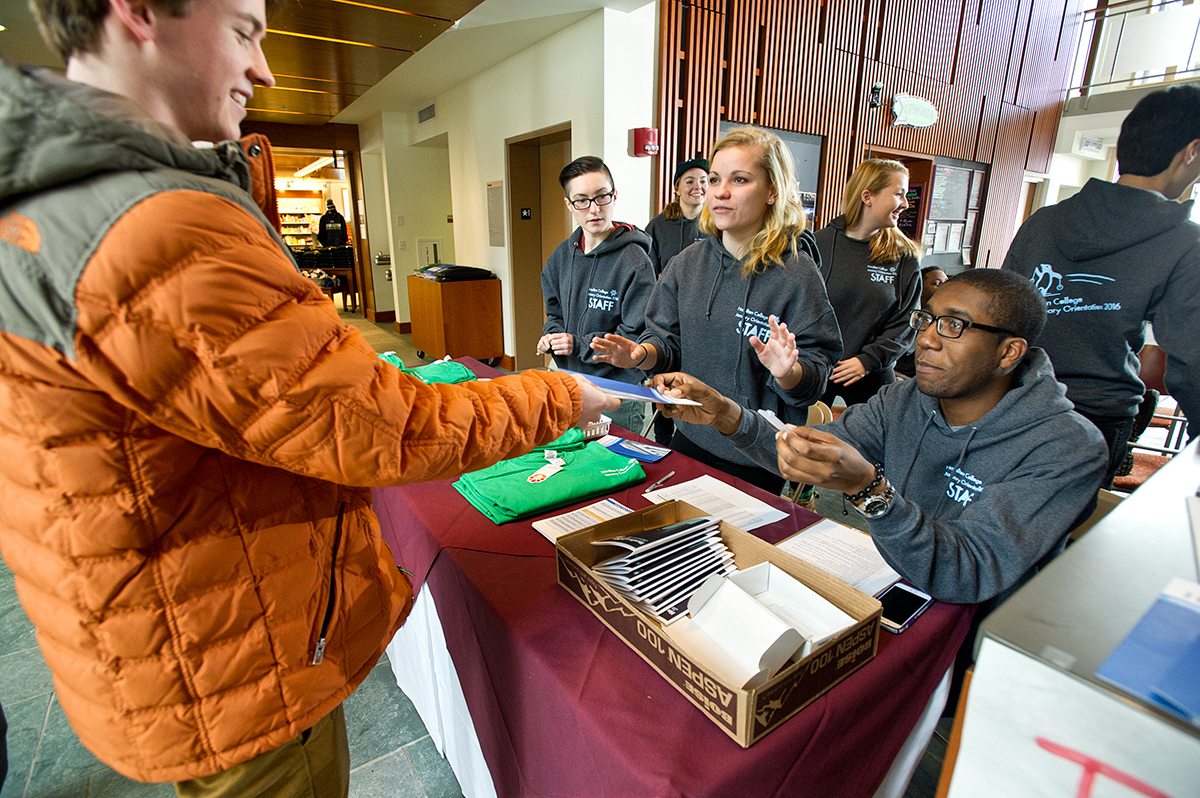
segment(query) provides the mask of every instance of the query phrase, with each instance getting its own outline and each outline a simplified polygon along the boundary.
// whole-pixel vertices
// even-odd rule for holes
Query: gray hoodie
[[[1002,267],[1032,279],[1047,301],[1047,326],[1038,344],[1045,348],[1071,400],[1081,412],[1098,417],[1133,417],[1143,394],[1138,353],[1145,341],[1144,321],[1152,323],[1157,344],[1167,352],[1166,385],[1189,419],[1200,419],[1200,226],[1188,220],[1194,203],[1169,201],[1156,192],[1092,179],[1074,196],[1038,211],[1020,227]]]
[[[699,215],[691,220],[683,216],[673,220],[667,219],[665,212],[653,218],[644,230],[651,237],[653,244],[650,255],[656,278],[660,275],[670,260],[691,244],[703,239],[705,235],[698,230]]]
[[[1107,449],[1098,430],[1073,410],[1043,350],[1033,347],[1014,371],[1014,384],[997,405],[975,423],[954,429],[945,421],[938,399],[919,393],[917,380],[907,380],[885,387],[866,403],[849,407],[837,421],[818,427],[853,445],[869,461],[880,463],[896,494],[891,507],[882,517],[869,521],[870,532],[880,553],[903,577],[940,600],[964,604],[1001,600],[1021,585],[1064,546],[1069,529],[1096,494],[1103,476]],[[728,440],[778,474],[773,429],[756,414],[743,412],[741,426]]]
[[[768,408],[789,423],[805,423],[807,407],[823,393],[829,372],[842,353],[837,321],[813,259],[817,252],[808,232],[797,239],[797,253],[786,253],[783,266],[774,265],[745,279],[741,277],[742,264],[712,235],[686,248],[670,262],[654,289],[647,309],[646,331],[639,342],[653,344],[660,354],[654,372],[682,371],[697,377],[747,408]],[[794,333],[804,375],[800,383],[790,391],[784,390],[759,360],[748,340],[751,335],[765,341],[769,334],[768,318],[773,314]],[[708,426],[677,422],[680,431],[690,440],[720,458],[743,465],[756,464],[716,430]]]
[[[577,228],[571,236],[557,247],[548,260],[541,276],[547,319],[543,329],[544,333],[568,332],[574,337],[573,351],[567,356],[553,355],[558,367],[631,383],[640,382],[643,376],[638,369],[619,369],[594,358],[595,353],[589,346],[594,337],[612,333],[635,340],[643,331],[646,308],[655,280],[649,256],[651,242],[648,235],[629,224],[616,223],[613,232],[592,251],[585,254],[581,251],[582,228]]]

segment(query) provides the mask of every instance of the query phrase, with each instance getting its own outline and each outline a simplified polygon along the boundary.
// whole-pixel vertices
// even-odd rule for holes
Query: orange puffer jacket
[[[52,77],[19,74],[0,63],[0,160],[14,167],[0,179],[0,485],[0,544],[70,720],[84,744],[103,761],[135,780],[175,781],[218,772],[286,742],[329,712],[363,680],[411,607],[411,589],[381,540],[367,487],[450,477],[526,451],[563,433],[580,415],[580,393],[571,378],[544,373],[452,386],[424,385],[382,362],[312,283],[299,274],[277,235],[244,190],[259,152],[229,142],[209,151],[166,140],[91,107]]]

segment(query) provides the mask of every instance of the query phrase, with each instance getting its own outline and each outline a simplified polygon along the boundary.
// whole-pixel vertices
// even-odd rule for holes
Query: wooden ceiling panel
[[[256,111],[248,113],[247,120],[258,122],[273,122],[294,125],[307,125],[318,126],[326,124],[331,119],[328,115],[323,115],[277,111]]]
[[[408,58],[473,10],[482,0],[290,0],[268,20],[269,33],[262,46],[277,83],[276,89],[258,89],[247,116],[251,121],[322,125],[375,85]],[[7,30],[0,35],[0,46],[5,56],[24,63],[47,66],[63,72],[62,60],[42,42],[25,0],[0,0],[0,7],[12,3],[14,13],[5,7]]]
[[[366,5],[390,9],[395,11],[448,20],[452,22],[462,19],[468,12],[476,7],[483,0],[332,0],[340,4],[353,5]]]
[[[355,99],[353,96],[320,92],[298,91],[277,88],[267,89],[260,87],[256,90],[253,100],[248,106],[248,111],[286,111],[320,115],[330,118]]]
[[[275,33],[281,31],[349,42],[358,42],[396,50],[415,52],[449,28],[454,21],[394,12],[382,9],[323,0],[309,0],[303,4],[288,3],[270,19],[270,32]]]
[[[275,34],[264,39],[263,49],[272,70],[288,75],[316,77],[330,82],[374,85],[407,59],[412,53],[375,47],[346,44]]]
[[[311,91],[336,94],[356,98],[371,88],[371,84],[364,84],[345,82],[333,82],[315,77],[292,75],[274,72],[277,88]]]

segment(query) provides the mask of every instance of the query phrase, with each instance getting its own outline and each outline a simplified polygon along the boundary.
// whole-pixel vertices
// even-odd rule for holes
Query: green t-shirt
[[[584,441],[581,429],[573,428],[558,440],[525,455],[498,463],[488,468],[464,475],[452,485],[475,507],[497,525],[532,516],[591,497],[616,492],[646,479],[644,471],[637,461],[614,453],[598,443]],[[552,450],[562,462],[560,470],[545,476],[538,473],[552,463],[546,456]]]

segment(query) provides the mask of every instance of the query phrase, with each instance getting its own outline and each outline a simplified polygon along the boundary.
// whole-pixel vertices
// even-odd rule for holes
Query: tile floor
[[[8,721],[9,770],[0,798],[39,797],[51,798],[135,798],[175,795],[170,785],[136,783],[117,774],[85,750],[68,724],[55,695],[50,674],[36,645],[33,628],[17,600],[11,572],[0,563],[0,700]],[[447,798],[462,795],[458,784],[447,763],[440,757],[413,706],[396,685],[385,656],[345,706],[351,756],[350,796],[356,798]],[[395,351],[408,366],[420,363],[409,336],[396,334],[392,323],[377,324],[344,312],[342,318],[360,330],[376,351]],[[931,798],[935,791],[945,748],[944,741],[935,736],[904,798]],[[949,724],[944,720],[938,731],[948,738]]]

